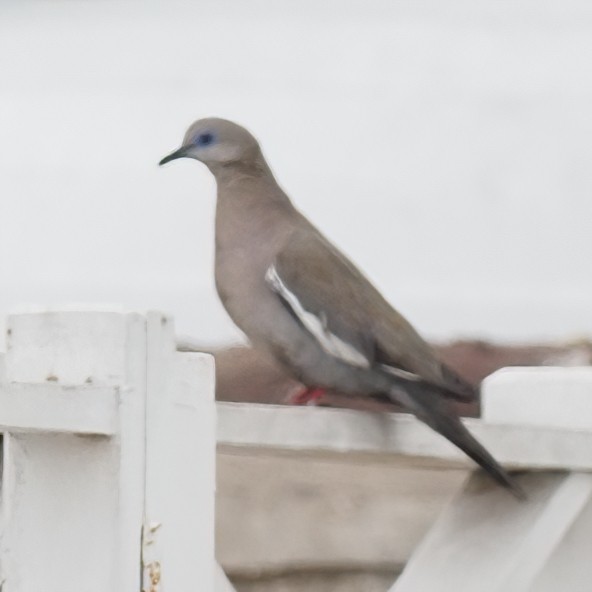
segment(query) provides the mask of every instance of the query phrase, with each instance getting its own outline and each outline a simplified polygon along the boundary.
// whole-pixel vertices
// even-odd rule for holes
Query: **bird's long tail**
[[[409,385],[404,388],[394,387],[389,395],[392,400],[402,405],[437,432],[453,443],[484,469],[497,483],[511,491],[517,498],[522,499],[526,497],[524,491],[501,466],[495,459],[472,435],[457,416],[449,407],[448,402],[442,399],[441,395],[430,391],[419,385]]]

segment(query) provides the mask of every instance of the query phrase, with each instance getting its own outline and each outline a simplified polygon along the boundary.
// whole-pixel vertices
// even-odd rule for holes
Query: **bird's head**
[[[230,121],[217,118],[207,118],[198,120],[190,126],[186,133],[181,147],[162,159],[159,164],[161,165],[179,158],[190,158],[198,160],[207,165],[210,169],[236,162],[248,162],[257,158],[260,153],[258,143],[251,133],[242,127]]]

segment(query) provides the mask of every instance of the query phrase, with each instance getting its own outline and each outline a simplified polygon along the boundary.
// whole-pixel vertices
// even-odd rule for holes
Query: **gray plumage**
[[[217,180],[215,276],[218,293],[231,318],[245,333],[256,347],[266,350],[296,378],[309,387],[332,389],[355,396],[385,397],[403,406],[456,445],[479,464],[499,483],[521,496],[521,490],[499,464],[469,433],[451,408],[449,399],[471,400],[476,396],[474,390],[437,359],[431,349],[405,318],[395,311],[363,274],[320,233],[292,204],[273,176],[254,137],[245,129],[229,121],[211,118],[197,121],[187,131],[181,148],[164,158],[160,165],[180,157],[193,158],[206,164]]]

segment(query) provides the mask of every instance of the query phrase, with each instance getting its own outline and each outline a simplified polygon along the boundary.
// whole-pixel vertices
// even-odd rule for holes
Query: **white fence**
[[[5,434],[2,492],[2,592],[97,592],[114,591],[177,592],[214,589],[214,542],[213,537],[215,429],[214,424],[213,363],[208,355],[176,353],[171,323],[160,314],[124,314],[116,312],[63,312],[15,315],[9,318],[5,375],[0,392],[0,425]]]
[[[381,460],[391,463],[414,463],[440,470],[472,465],[458,450],[416,420],[404,414],[374,415],[342,410],[219,404],[216,436],[213,365],[208,355],[176,352],[172,322],[159,313],[88,312],[64,311],[17,314],[9,317],[5,365],[0,370],[0,429],[5,433],[2,484],[2,528],[0,578],[2,592],[102,592],[106,590],[154,592],[227,591],[233,590],[214,560],[215,442],[221,450],[250,455],[291,454]],[[502,592],[589,591],[592,572],[592,368],[552,369],[512,369],[495,374],[484,383],[484,418],[466,422],[479,439],[508,467],[526,471],[518,477],[528,494],[528,502],[519,502],[476,472],[434,525],[391,590],[395,592]]]

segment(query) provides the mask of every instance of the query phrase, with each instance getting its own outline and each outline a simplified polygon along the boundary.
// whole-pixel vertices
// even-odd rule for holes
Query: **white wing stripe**
[[[421,381],[422,379],[420,376],[411,372],[383,364],[381,364],[380,367],[387,372],[394,376],[412,381]]]
[[[357,366],[366,368],[370,366],[369,360],[358,350],[353,346],[329,331],[327,327],[326,318],[320,318],[310,312],[305,310],[295,294],[288,289],[279,276],[273,264],[267,271],[265,277],[275,292],[276,292],[287,302],[295,314],[304,326],[315,338],[324,350],[329,354],[347,363]]]

